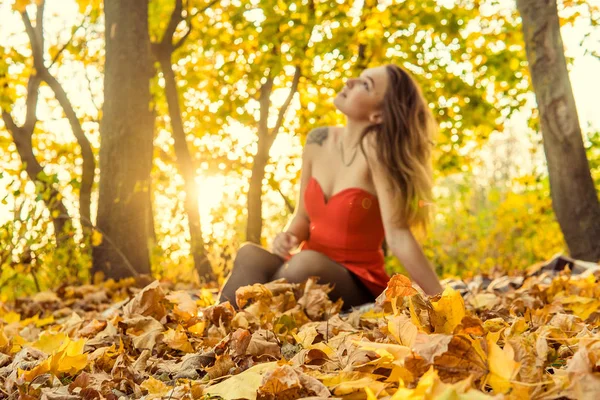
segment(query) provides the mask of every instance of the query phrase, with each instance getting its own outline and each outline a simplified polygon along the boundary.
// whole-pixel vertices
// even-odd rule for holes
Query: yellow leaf
[[[367,400],[377,400],[377,397],[369,387],[366,387],[364,388],[367,395]]]
[[[358,392],[362,394],[365,387],[368,387],[376,392],[382,391],[387,385],[386,383],[377,381],[378,375],[364,372],[354,371],[341,371],[337,373],[325,374],[315,377],[323,382],[322,383],[330,389],[331,393],[337,396],[343,396]],[[364,398],[364,396],[349,396],[352,398]]]
[[[83,353],[83,351],[86,341],[85,339],[79,339],[75,341],[70,340],[63,353],[62,357],[59,362],[58,368],[57,372],[65,372],[73,375],[85,368],[88,362],[88,355]]]
[[[12,343],[12,347],[10,351],[10,353],[16,353],[21,350],[24,345],[28,343],[22,336],[18,335],[11,337]]]
[[[38,376],[46,373],[50,371],[50,361],[48,358],[29,371],[25,371],[19,368],[17,372],[20,377],[26,382],[31,382]]]
[[[212,292],[208,289],[203,287],[200,291],[199,297],[200,297],[196,302],[199,307],[208,307],[215,304],[216,302],[215,297]]]
[[[11,311],[5,314],[1,317],[4,321],[4,322],[8,324],[18,322],[22,319],[21,318],[20,314],[16,313]]]
[[[576,315],[585,321],[589,316],[600,308],[600,301],[594,298],[573,295],[556,299],[557,300],[564,305],[565,309],[570,310]]]
[[[361,340],[353,340],[351,341],[361,349],[374,351],[382,358],[381,362],[388,362],[396,365],[403,366],[405,358],[413,353],[410,347],[388,343],[380,343]]]
[[[10,343],[8,339],[4,333],[4,327],[2,326],[0,326],[0,349],[2,349],[5,347],[7,347]]]
[[[25,12],[27,5],[31,4],[31,0],[16,0],[14,4],[13,5],[13,10],[14,10],[20,13]]]
[[[261,385],[264,375],[278,367],[278,363],[274,360],[273,362],[261,363],[257,364],[241,373],[233,376],[215,385],[206,387],[203,394],[212,396],[224,396],[224,398],[233,399],[242,398],[255,399],[257,391]]]
[[[55,375],[64,372],[74,374],[85,368],[88,362],[88,356],[82,352],[86,342],[86,339],[71,340],[65,333],[56,333],[45,331],[40,336],[33,346],[47,354],[52,354],[48,360],[48,370],[41,373],[51,372]]]
[[[143,389],[147,390],[149,395],[152,395],[146,398],[154,398],[154,396],[159,396],[157,397],[165,396],[168,392],[170,388],[163,382],[156,379],[150,376],[149,378],[142,382],[140,386]]]
[[[464,301],[460,293],[449,286],[447,286],[444,291],[440,300],[436,302],[432,301],[431,303],[435,314],[431,316],[431,322],[436,333],[452,334],[454,330],[461,322],[464,316],[466,315]]]
[[[101,244],[103,239],[103,235],[99,232],[97,230],[93,230],[91,238],[92,246],[96,247],[100,245]]]
[[[194,351],[191,344],[188,340],[187,336],[181,325],[177,325],[177,330],[169,329],[164,335],[163,341],[170,347],[174,349],[179,350],[190,353]]]
[[[292,333],[294,338],[298,344],[302,345],[303,348],[309,348],[312,344],[314,340],[319,334],[314,326],[310,326],[310,327],[302,329],[298,334]]]
[[[63,333],[55,333],[44,331],[40,336],[38,340],[34,344],[33,342],[33,347],[37,348],[47,354],[50,354],[56,351],[60,350],[63,345],[68,340],[68,336]]]
[[[189,332],[200,336],[201,335],[202,335],[204,331],[206,326],[206,322],[205,321],[201,321],[190,327],[188,329]]]
[[[400,387],[389,400],[483,400],[492,399],[492,397],[474,389],[470,378],[460,381],[454,384],[447,384],[442,382],[434,368],[432,366],[420,379],[416,388],[412,389],[406,388],[402,381]]]
[[[361,313],[360,319],[378,319],[382,318],[386,316],[386,313],[382,311],[376,311],[372,309],[368,311],[362,314]]]
[[[492,387],[496,393],[507,393],[511,388],[511,380],[517,372],[520,365],[520,363],[514,361],[514,350],[508,342],[505,343],[504,349],[501,349],[496,343],[500,333],[496,332],[487,334],[488,350],[488,363],[490,372],[488,375],[487,381]]]

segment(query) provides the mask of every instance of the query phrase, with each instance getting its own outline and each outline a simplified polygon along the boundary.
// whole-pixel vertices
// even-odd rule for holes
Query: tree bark
[[[148,0],[104,0],[106,44],[103,117],[100,128],[101,141],[100,158],[100,180],[97,225],[105,238],[99,246],[93,248],[93,264],[92,273],[101,272],[108,278],[119,279],[141,273],[150,273],[150,264],[148,242],[151,236],[150,194],[153,143],[152,114],[150,110],[150,79],[153,74],[150,53],[150,43],[148,29]]]
[[[173,35],[178,24],[183,21],[182,10],[182,0],[176,0],[174,10],[164,35],[160,43],[153,43],[152,47],[155,58],[159,61],[165,82],[165,91],[171,124],[178,169],[184,180],[185,190],[186,195],[184,205],[187,216],[191,242],[191,252],[196,270],[202,282],[215,281],[214,273],[206,251],[202,233],[198,197],[198,189],[195,181],[196,171],[189,149],[183,124],[175,76],[172,66],[172,55],[175,49],[182,44],[185,37],[174,46],[173,41]],[[189,26],[188,34],[192,28]]]
[[[556,0],[517,0],[517,6],[522,18],[527,57],[540,114],[543,144],[548,166],[552,201],[554,210],[572,257],[578,259],[596,262],[600,260],[600,205],[586,156],[574,98],[568,74],[561,35]]]

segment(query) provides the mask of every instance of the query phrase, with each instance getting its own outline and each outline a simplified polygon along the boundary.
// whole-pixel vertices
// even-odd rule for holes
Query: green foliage
[[[594,181],[597,192],[600,197],[600,131],[596,130],[597,131],[592,130],[584,134],[584,145],[586,152],[586,154],[590,167],[592,178]]]
[[[59,246],[56,242],[48,210],[42,198],[48,197],[50,189],[41,185],[34,185],[25,178],[24,172],[19,178],[13,180],[1,191],[12,194],[12,205],[7,200],[8,194],[1,200],[4,205],[11,207],[13,218],[0,226],[0,302],[57,287],[63,284],[71,284],[82,283],[88,279],[88,273],[91,262],[89,246],[79,238],[79,242],[72,240],[66,240]],[[25,195],[32,192],[32,187],[38,195],[29,197]],[[51,181],[53,177],[46,176],[41,178]],[[75,232],[64,232],[69,236],[73,236]]]
[[[425,255],[441,276],[456,276],[465,277],[496,270],[509,272],[522,270],[537,262],[543,261],[560,252],[567,252],[567,248],[552,209],[548,177],[528,175],[517,178],[512,182],[508,191],[505,185],[491,186],[478,186],[471,175],[466,175],[449,187],[449,196],[436,199],[437,218],[423,245]],[[391,272],[402,271],[400,263],[393,257],[388,257],[387,269]]]

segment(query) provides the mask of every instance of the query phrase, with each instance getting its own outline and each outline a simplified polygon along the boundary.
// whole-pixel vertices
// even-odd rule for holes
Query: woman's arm
[[[300,189],[297,197],[296,206],[293,216],[289,221],[284,230],[293,234],[298,238],[298,244],[308,239],[310,232],[310,221],[304,205],[304,193],[307,185],[312,175],[312,163],[313,143],[317,142],[316,138],[322,138],[327,132],[328,127],[320,127],[314,129],[308,134],[302,155],[301,176]]]
[[[421,247],[409,229],[392,229],[390,233],[386,232],[386,240],[391,251],[400,261],[415,282],[429,295],[434,295],[442,292],[443,289],[436,274],[424,254]]]
[[[393,197],[393,192],[387,177],[387,173],[377,158],[373,135],[368,135],[363,142],[366,156],[371,172],[379,203],[385,232],[386,241],[393,255],[397,257],[413,279],[427,294],[432,295],[440,293],[443,289],[438,278],[406,223],[395,224],[392,217],[398,202],[403,200]]]

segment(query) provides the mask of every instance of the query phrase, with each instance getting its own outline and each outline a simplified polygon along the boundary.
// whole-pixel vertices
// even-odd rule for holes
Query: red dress
[[[376,196],[360,188],[347,188],[333,195],[327,202],[319,182],[312,176],[305,190],[304,201],[306,210],[310,220],[310,234],[308,239],[300,245],[300,250],[312,250],[321,252],[353,273],[361,280],[374,296],[378,296],[386,287],[390,278],[384,270],[384,255],[382,249],[382,245],[385,235],[378,201]]]

